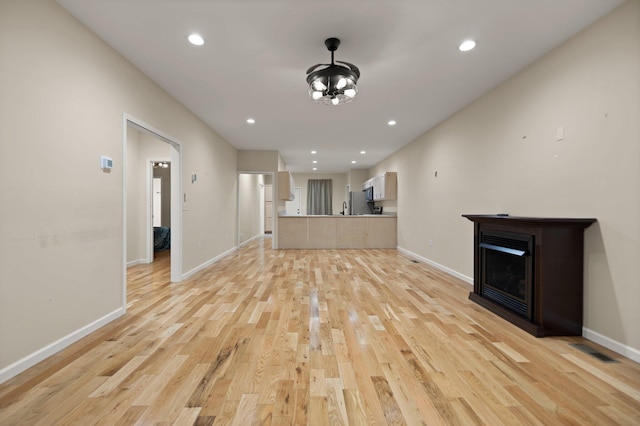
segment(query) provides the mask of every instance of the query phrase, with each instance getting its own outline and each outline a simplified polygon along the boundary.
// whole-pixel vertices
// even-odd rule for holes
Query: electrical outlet
[[[433,245],[433,240],[429,240],[429,246],[432,247]]]

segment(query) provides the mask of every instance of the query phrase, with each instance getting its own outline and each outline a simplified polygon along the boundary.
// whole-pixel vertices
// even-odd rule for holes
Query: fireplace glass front
[[[532,311],[532,284],[533,280],[532,257],[534,245],[532,235],[510,234],[511,233],[485,231],[482,235],[480,244],[481,250],[481,265],[482,271],[481,294],[486,297],[506,307],[519,314],[531,319]]]

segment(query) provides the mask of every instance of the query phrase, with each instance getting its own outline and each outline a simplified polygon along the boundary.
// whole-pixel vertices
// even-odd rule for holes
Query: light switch
[[[561,141],[564,140],[564,127],[562,126],[556,128],[556,139],[557,141]]]

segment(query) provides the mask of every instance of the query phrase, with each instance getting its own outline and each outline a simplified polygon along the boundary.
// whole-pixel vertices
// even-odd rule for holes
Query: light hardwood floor
[[[284,424],[305,425],[341,424],[580,425],[640,424],[640,365],[581,338],[535,338],[468,300],[469,285],[424,264],[415,263],[395,250],[272,250],[270,239],[256,240],[181,284],[170,284],[168,256],[151,265],[136,265],[128,271],[128,311],[127,315],[0,386],[0,425],[107,424],[217,425]],[[585,343],[616,359],[618,363],[605,363],[572,347],[570,343]]]

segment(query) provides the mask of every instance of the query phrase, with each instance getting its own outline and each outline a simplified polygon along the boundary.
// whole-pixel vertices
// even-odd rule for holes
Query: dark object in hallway
[[[166,250],[171,248],[171,231],[169,227],[154,227],[154,251],[159,251]]]

